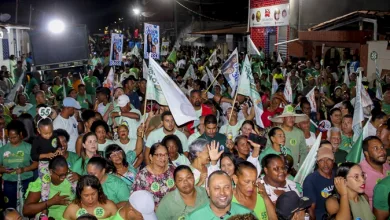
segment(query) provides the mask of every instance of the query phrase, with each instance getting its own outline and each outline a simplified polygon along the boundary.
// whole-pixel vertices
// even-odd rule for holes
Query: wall
[[[370,59],[370,55],[372,51],[376,51],[378,54],[377,64],[379,69],[379,73],[381,73],[382,69],[385,69],[390,70],[390,50],[387,50],[387,41],[369,41],[367,42],[368,46],[368,51],[367,56],[368,54],[367,65],[367,77],[370,82],[374,80],[375,78],[375,62]]]
[[[4,65],[7,66],[7,67],[9,71],[9,61],[8,57],[3,57],[3,47],[2,40],[4,39],[8,39],[9,55],[14,55],[18,57],[23,54],[27,54],[30,50],[29,45],[30,47],[29,38],[26,30],[16,29],[9,29],[9,31],[6,29],[1,28],[0,31],[4,32],[3,33],[3,37],[0,41],[0,66]]]
[[[257,47],[261,46],[264,50],[265,53],[268,53],[273,50],[269,47],[269,34],[271,33],[275,33],[276,35],[276,42],[278,42],[277,35],[278,37],[278,28],[276,27],[258,27],[254,28],[250,28],[251,36],[251,38]],[[251,0],[250,8],[256,8],[270,6],[272,5],[285,4],[290,2],[287,0]],[[289,40],[289,27],[287,27],[287,40]],[[277,45],[272,49],[276,50],[277,50]]]

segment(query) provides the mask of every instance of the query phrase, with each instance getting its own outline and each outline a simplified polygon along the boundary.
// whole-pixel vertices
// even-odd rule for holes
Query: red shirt
[[[201,106],[201,110],[202,110],[201,116],[208,116],[206,115],[212,114],[212,109],[206,105],[202,104]],[[194,123],[194,121],[190,121],[192,122],[187,123],[187,128],[190,134],[193,134],[195,129],[193,128],[192,127]]]
[[[261,119],[263,123],[265,128],[267,128],[271,126],[272,124],[272,122],[268,119],[271,118],[276,114],[276,112],[272,112],[267,109],[265,109],[261,117]]]

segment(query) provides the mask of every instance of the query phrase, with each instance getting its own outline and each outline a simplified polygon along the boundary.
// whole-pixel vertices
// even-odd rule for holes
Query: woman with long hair
[[[80,175],[85,175],[87,174],[87,170],[86,168],[89,160],[93,157],[98,155],[97,137],[96,136],[93,132],[89,132],[84,135],[82,141],[82,149],[80,154],[80,158],[76,161],[72,167],[72,171],[77,173]]]
[[[111,217],[116,215],[117,209],[116,205],[112,201],[108,200],[106,195],[104,194],[102,186],[99,181],[97,177],[90,175],[85,176],[81,177],[77,185],[77,187],[74,201],[67,207],[63,215],[64,219],[72,220],[76,220],[78,217],[88,213],[91,213],[99,219],[110,219]]]
[[[90,129],[93,123],[94,122],[96,121],[95,112],[95,111],[89,109],[85,110],[81,113],[81,118],[83,122],[84,128],[84,133],[80,134],[76,142],[76,152],[79,156],[80,155],[82,148],[82,141],[83,135],[89,132],[91,132],[91,129]]]
[[[260,145],[248,139],[248,137],[243,135],[239,135],[241,136],[236,137],[234,145],[234,153],[237,159],[242,159],[242,160],[251,162],[257,169],[257,174],[259,175],[261,171],[261,167],[258,159],[260,151]],[[252,153],[251,151],[251,146],[253,149]]]
[[[368,202],[368,197],[364,193],[365,184],[367,176],[362,170],[359,164],[348,162],[340,164],[336,172],[335,180],[334,181],[336,190],[333,195],[326,200],[326,208],[329,215],[335,217],[335,219],[341,219],[345,220],[354,219],[375,219]]]

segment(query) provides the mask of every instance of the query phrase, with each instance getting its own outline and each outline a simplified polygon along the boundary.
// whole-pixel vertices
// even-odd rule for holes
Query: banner
[[[250,27],[259,27],[280,26],[285,26],[289,25],[290,13],[289,8],[289,4],[279,4],[281,5],[276,5],[258,8],[255,8],[251,9],[250,16],[251,16],[250,23]]]
[[[181,90],[171,78],[164,71],[159,64],[155,62],[153,58],[150,57],[149,62],[149,67],[150,71],[149,74],[155,76],[165,97],[171,112],[177,125],[180,126],[191,121],[198,120],[196,113],[194,108],[188,99]]]
[[[161,55],[164,56],[168,55],[169,51],[169,42],[165,41],[166,42],[162,42],[161,49]]]
[[[121,66],[122,60],[123,41],[123,35],[121,34],[112,33],[111,36],[110,58],[110,66]]]
[[[315,91],[316,85],[306,96],[310,104],[311,108],[311,112],[317,112],[317,104],[315,98]]]
[[[195,73],[193,65],[191,64],[187,70],[183,78],[184,81],[188,79],[188,78],[192,78],[194,80],[198,79],[197,78],[196,74]]]
[[[213,83],[213,87],[217,85],[219,85],[221,88],[221,90],[223,93],[221,85],[219,84],[217,80],[215,80],[215,78],[213,74],[209,69],[210,68],[206,67],[206,72],[208,76],[209,81],[210,79],[210,84]]]
[[[234,51],[222,66],[221,69],[222,74],[224,75],[228,83],[232,89],[232,91],[231,96],[233,97],[236,90],[237,90],[238,82],[240,76],[239,69],[238,56],[237,47]]]
[[[159,33],[159,26],[150,24],[144,23],[144,59],[149,59],[149,54],[154,59],[160,59],[160,52]]]
[[[242,72],[242,74],[239,81],[239,85],[237,90],[237,94],[238,93],[242,95],[247,96],[252,100],[254,108],[255,108],[255,114],[256,124],[262,128],[264,128],[264,125],[261,119],[261,115],[263,114],[263,107],[261,97],[259,93],[257,91],[256,86],[251,68],[251,64],[249,61],[248,55],[246,55],[243,65]]]
[[[151,69],[151,66],[149,62],[148,75],[146,79],[147,79],[146,93],[145,98],[147,100],[153,100],[157,102],[161,105],[168,105],[164,95],[156,77],[154,69]]]

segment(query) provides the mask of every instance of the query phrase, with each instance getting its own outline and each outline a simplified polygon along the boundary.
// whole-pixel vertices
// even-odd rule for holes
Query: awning
[[[188,37],[183,41],[185,42],[192,43],[199,39],[201,37]]]

